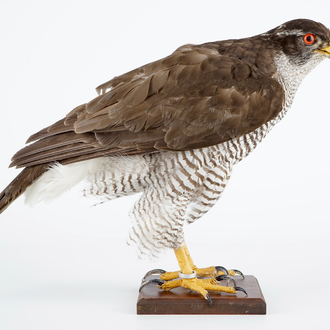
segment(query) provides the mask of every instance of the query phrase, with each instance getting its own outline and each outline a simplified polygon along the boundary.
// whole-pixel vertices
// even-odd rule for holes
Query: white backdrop
[[[189,329],[211,326],[233,329],[240,328],[250,329],[325,328],[329,327],[330,289],[326,276],[330,273],[329,251],[330,247],[329,206],[330,161],[328,156],[329,89],[330,61],[324,61],[303,83],[288,115],[250,156],[235,168],[231,181],[219,203],[201,220],[186,228],[186,239],[196,264],[200,266],[219,265],[239,269],[258,278],[267,302],[267,316],[137,316],[135,312],[139,283],[144,273],[152,268],[178,269],[177,263],[171,250],[155,263],[138,260],[134,252],[125,242],[130,220],[127,214],[136,197],[121,199],[96,207],[89,207],[90,202],[80,198],[78,190],[68,193],[56,202],[31,209],[24,205],[24,197],[18,200],[0,216],[0,329],[143,329],[173,327]],[[74,107],[91,99],[96,95],[94,88],[115,76],[167,55],[183,44],[245,37],[264,32],[290,19],[310,18],[330,26],[328,1],[275,1],[271,6],[263,0],[213,1],[104,1],[100,0],[12,1],[0,1],[0,136],[1,142],[0,191],[14,178],[19,171],[7,168],[11,157],[24,143],[30,135],[61,118]]]

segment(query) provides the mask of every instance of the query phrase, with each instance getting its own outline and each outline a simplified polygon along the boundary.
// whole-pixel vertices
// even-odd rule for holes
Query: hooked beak
[[[330,57],[330,45],[327,46],[323,48],[318,50],[318,52],[327,56],[328,57]]]

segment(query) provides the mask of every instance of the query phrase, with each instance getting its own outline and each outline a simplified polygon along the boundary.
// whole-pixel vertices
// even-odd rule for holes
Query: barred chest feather
[[[184,222],[192,223],[207,213],[218,200],[223,192],[230,177],[233,166],[249,154],[267,134],[276,121],[274,120],[255,131],[238,139],[211,147],[181,152],[163,152],[139,156],[133,156],[109,158],[101,158],[94,160],[88,171],[88,186],[84,191],[85,196],[97,197],[102,203],[117,198],[139,193],[143,193],[133,207],[130,215],[133,220],[132,227],[129,236],[128,243],[136,246],[139,257],[155,258],[166,248],[177,248],[185,242],[182,228]]]

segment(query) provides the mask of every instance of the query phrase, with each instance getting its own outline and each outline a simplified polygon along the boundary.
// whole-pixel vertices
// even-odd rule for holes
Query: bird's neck
[[[296,63],[293,61],[286,55],[282,52],[279,52],[275,57],[275,64],[277,73],[275,78],[277,79],[282,86],[285,92],[285,102],[283,112],[286,112],[290,107],[292,103],[298,88],[305,77],[311,71],[322,61],[322,57],[318,56],[314,58],[314,60],[307,63]]]

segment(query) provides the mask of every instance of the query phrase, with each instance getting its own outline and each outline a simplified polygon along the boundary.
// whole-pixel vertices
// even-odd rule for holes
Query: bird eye
[[[311,34],[306,34],[304,37],[304,42],[308,45],[312,45],[315,41],[316,37],[315,39],[315,35]]]

